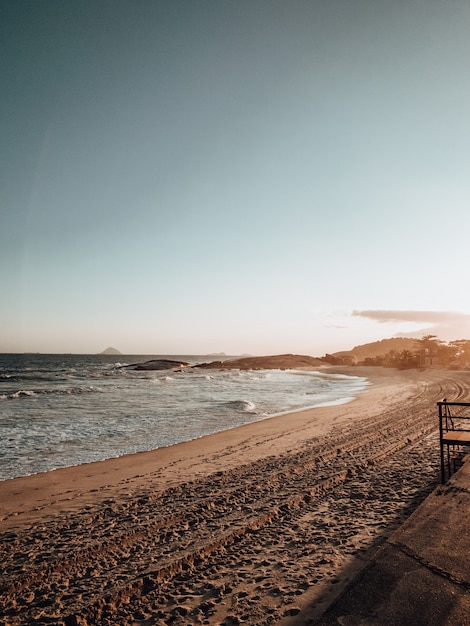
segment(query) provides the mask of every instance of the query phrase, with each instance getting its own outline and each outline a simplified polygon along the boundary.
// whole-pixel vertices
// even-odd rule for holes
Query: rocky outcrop
[[[153,359],[145,362],[123,366],[128,369],[149,371],[154,370],[158,370],[175,369],[189,366],[188,362],[169,360],[171,359]]]
[[[299,369],[309,367],[318,367],[325,364],[319,359],[311,356],[287,354],[282,355],[251,357],[245,357],[232,360],[220,361],[215,361],[196,365],[197,368],[219,369],[241,369],[245,370],[258,369]]]

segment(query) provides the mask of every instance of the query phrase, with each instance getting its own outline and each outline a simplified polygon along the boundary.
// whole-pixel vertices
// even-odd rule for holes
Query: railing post
[[[441,470],[441,484],[445,484],[445,471],[444,456],[443,433],[443,425],[442,402],[438,402],[439,416],[439,438],[440,448]]]

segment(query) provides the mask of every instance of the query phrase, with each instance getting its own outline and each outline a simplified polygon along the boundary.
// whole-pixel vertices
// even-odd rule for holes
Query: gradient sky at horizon
[[[167,354],[294,352],[319,355],[390,336],[434,332],[444,339],[470,338],[470,295],[467,289],[470,212],[470,4],[457,0],[324,0],[165,0],[41,0],[3,0],[0,6],[0,173],[0,352],[99,352],[111,344],[124,353]]]

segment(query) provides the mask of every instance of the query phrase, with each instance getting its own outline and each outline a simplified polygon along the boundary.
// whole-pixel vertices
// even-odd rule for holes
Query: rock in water
[[[142,363],[132,364],[124,367],[135,370],[158,370],[173,369],[177,368],[186,367],[189,365],[187,362],[170,360],[168,359],[156,359],[154,360],[150,360]]]

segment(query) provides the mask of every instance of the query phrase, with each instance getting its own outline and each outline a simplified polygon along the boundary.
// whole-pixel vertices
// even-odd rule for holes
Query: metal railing
[[[440,449],[441,471],[441,481],[443,485],[462,463],[463,457],[470,452],[470,402],[449,402],[445,399],[437,403],[439,415],[439,433]]]

